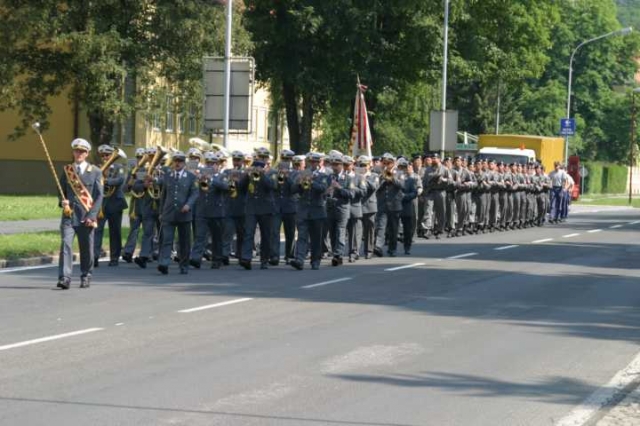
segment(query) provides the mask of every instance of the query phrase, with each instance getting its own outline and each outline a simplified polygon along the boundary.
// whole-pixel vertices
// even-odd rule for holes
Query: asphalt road
[[[337,268],[325,265],[318,271],[298,271],[282,266],[264,271],[245,271],[234,265],[218,272],[205,269],[181,277],[174,266],[166,278],[153,269],[139,270],[133,265],[97,269],[91,289],[63,291],[51,290],[57,278],[53,268],[0,272],[0,425],[366,425],[383,426],[448,425],[529,425],[582,424],[573,414],[578,406],[596,412],[601,401],[592,397],[611,388],[636,385],[633,377],[622,384],[611,380],[638,356],[640,336],[640,210],[584,212],[557,226],[417,243],[411,256],[363,261]]]

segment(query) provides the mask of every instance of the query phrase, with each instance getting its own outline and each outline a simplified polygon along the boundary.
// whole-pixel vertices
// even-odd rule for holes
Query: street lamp
[[[629,204],[632,205],[632,193],[634,157],[635,146],[636,140],[636,100],[635,102],[636,93],[640,93],[640,88],[635,88],[632,92],[632,103],[631,126],[630,142],[629,151]]]
[[[606,38],[613,36],[622,35],[628,35],[633,31],[632,27],[627,27],[622,29],[605,34],[588,40],[584,41],[577,46],[573,51],[570,58],[569,68],[568,87],[567,110],[566,118],[570,120],[571,91],[572,89],[573,65],[574,58],[577,52],[584,46],[590,43]],[[569,137],[567,134],[565,137],[565,162],[568,162],[568,155]]]

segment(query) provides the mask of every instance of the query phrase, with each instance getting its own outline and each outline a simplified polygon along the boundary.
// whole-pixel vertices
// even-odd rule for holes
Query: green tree
[[[205,54],[219,54],[223,51],[224,7],[220,4],[195,0],[97,0],[89,2],[81,0],[65,1],[45,0],[37,2],[28,2],[17,0],[1,0],[0,5],[0,25],[3,42],[0,46],[0,85],[2,92],[0,99],[0,109],[18,109],[23,121],[16,131],[16,135],[23,133],[30,123],[36,120],[42,121],[45,128],[50,110],[46,99],[68,90],[72,99],[80,103],[88,112],[92,142],[96,144],[107,143],[111,140],[115,123],[139,109],[159,108],[164,102],[165,92],[175,90],[184,102],[201,98],[202,58]],[[237,51],[248,51],[249,41],[239,24],[235,38]],[[138,86],[137,96],[123,97],[125,77],[134,78]]]

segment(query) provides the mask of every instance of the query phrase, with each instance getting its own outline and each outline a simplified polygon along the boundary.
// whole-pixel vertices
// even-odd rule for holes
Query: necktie
[[[81,174],[82,169],[81,171],[81,166],[76,166],[76,170],[79,177],[82,173]]]

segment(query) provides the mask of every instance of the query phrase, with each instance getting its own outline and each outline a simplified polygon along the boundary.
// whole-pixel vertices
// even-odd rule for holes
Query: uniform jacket
[[[408,176],[404,181],[403,195],[402,202],[402,216],[411,216],[415,214],[417,203],[418,190],[418,186],[417,182],[419,178],[417,175],[413,174]]]
[[[227,214],[228,199],[227,195],[229,187],[228,178],[224,173],[219,172],[206,179],[208,186],[208,190],[203,190],[201,184],[199,191],[199,201],[196,210],[198,218],[225,218]]]
[[[379,187],[379,175],[375,173],[370,173],[365,176],[366,192],[361,202],[362,206],[362,210],[363,214],[369,214],[377,212],[377,198],[376,193]]]
[[[367,192],[367,186],[365,177],[361,174],[351,173],[350,176],[354,184],[354,196],[351,201],[350,216],[352,218],[362,218],[363,210],[362,201]]]
[[[196,176],[192,172],[185,170],[182,171],[182,176],[178,179],[174,178],[175,172],[171,170],[163,175],[159,182],[162,187],[161,206],[161,220],[166,223],[173,222],[188,222],[193,220],[194,211],[199,189]],[[189,211],[182,214],[181,209],[186,205],[190,207]]]
[[[329,175],[330,182],[338,182],[340,186],[339,188],[329,188],[329,193],[327,201],[327,206],[328,212],[350,213],[351,202],[355,196],[356,191],[354,179],[344,171],[339,174],[333,174]]]
[[[402,212],[402,202],[404,194],[403,191],[405,184],[406,174],[394,172],[393,177],[390,179],[381,178],[379,188],[377,192],[378,212]]]
[[[124,210],[128,207],[127,204],[124,191],[126,183],[127,174],[123,165],[115,163],[111,165],[104,180],[104,190],[105,194],[111,189],[115,188],[113,195],[104,197],[103,204],[103,211],[107,214]]]
[[[261,173],[259,179],[255,182],[248,172],[241,178],[238,186],[242,189],[245,195],[245,215],[267,215],[275,213],[275,208],[274,193],[276,186],[275,176],[268,173]]]
[[[292,181],[291,177],[296,174],[292,170],[284,176],[284,180],[281,182],[282,179],[278,179],[279,171],[274,170],[269,173],[275,182],[274,198],[275,204],[275,213],[280,214],[295,214],[296,212],[297,203],[294,195],[291,191]]]
[[[99,212],[102,206],[103,198],[103,178],[101,170],[97,167],[92,165],[88,165],[84,173],[80,175],[80,179],[89,193],[91,194],[93,201],[92,207],[88,213],[77,198],[67,180],[66,173],[62,172],[60,183],[66,199],[69,201],[73,213],[71,218],[62,217],[62,222],[67,224],[70,220],[72,226],[76,227],[81,226],[86,219],[90,219],[96,221]]]
[[[244,171],[241,176],[232,177],[233,175],[238,173],[240,171],[236,169],[229,169],[224,172],[229,179],[230,183],[232,179],[236,179],[236,192],[237,196],[234,198],[231,197],[231,192],[227,193],[229,198],[227,212],[228,216],[233,217],[244,217],[245,213],[246,197],[246,188],[241,188],[239,184],[240,181],[244,175]]]
[[[303,188],[300,180],[294,179],[292,183],[292,193],[298,195],[297,220],[311,220],[324,219],[327,217],[326,204],[326,193],[330,183],[330,177],[320,171],[316,171],[312,173],[311,186],[307,189]]]

